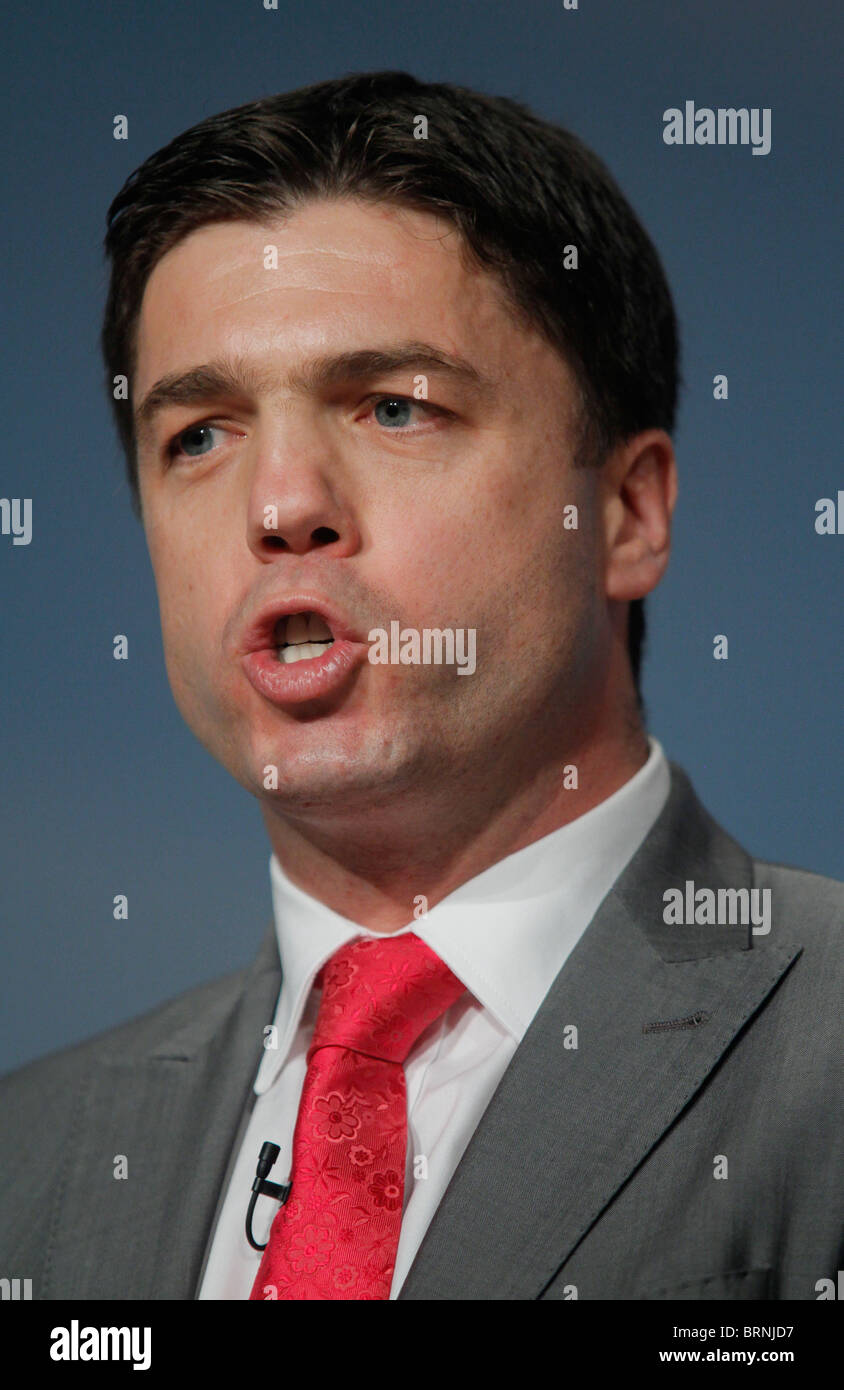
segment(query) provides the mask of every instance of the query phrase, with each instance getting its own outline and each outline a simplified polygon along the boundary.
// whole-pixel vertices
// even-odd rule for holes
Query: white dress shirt
[[[670,771],[661,745],[651,737],[649,760],[623,787],[587,813],[491,866],[394,934],[414,932],[429,945],[467,986],[467,992],[421,1037],[405,1062],[408,1112],[407,1160],[403,1214],[390,1297],[396,1299],[443,1194],[502,1076],[554,980],[600,904],[657,819],[669,792]],[[248,1300],[262,1257],[245,1240],[244,1219],[261,1144],[268,1139],[281,1147],[271,1180],[284,1182],[290,1174],[293,1134],[320,994],[311,986],[320,968],[343,945],[355,938],[380,935],[338,914],[291,883],[272,854],[270,864],[273,908],[283,979],[274,1019],[277,1046],[265,1049],[254,1084],[256,1100],[236,1158],[208,1252],[199,1295],[200,1299]],[[264,1196],[258,1202],[253,1225],[255,1240],[265,1242],[279,1205]]]

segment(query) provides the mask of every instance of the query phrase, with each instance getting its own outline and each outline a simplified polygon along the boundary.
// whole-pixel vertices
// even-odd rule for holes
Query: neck
[[[536,764],[526,777],[494,758],[493,765],[430,788],[404,790],[395,802],[387,798],[353,815],[340,811],[317,822],[296,820],[271,806],[263,810],[273,850],[286,874],[295,885],[347,919],[376,931],[390,933],[412,922],[415,907],[426,911],[463,884],[501,860],[585,814],[621,788],[645,764],[650,750],[644,730],[640,725],[620,731],[618,737],[569,750],[566,756]],[[568,785],[571,765],[577,768],[577,788]]]

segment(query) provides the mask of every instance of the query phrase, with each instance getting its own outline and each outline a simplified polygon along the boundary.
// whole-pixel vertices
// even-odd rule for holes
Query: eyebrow
[[[313,358],[285,378],[288,389],[305,393],[345,382],[357,381],[402,370],[442,373],[470,388],[481,397],[492,396],[495,383],[464,358],[423,342],[412,341],[379,348],[363,349]],[[198,404],[225,397],[241,396],[245,393],[261,394],[278,383],[277,373],[265,367],[260,369],[244,359],[236,357],[212,362],[163,376],[153,385],[135,410],[135,429],[139,442],[150,435],[155,417],[167,407]]]

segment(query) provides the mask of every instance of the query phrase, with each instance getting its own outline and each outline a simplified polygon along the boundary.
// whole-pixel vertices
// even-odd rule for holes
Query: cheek
[[[380,508],[372,537],[381,582],[400,607],[395,615],[413,622],[413,613],[453,624],[503,625],[520,648],[512,618],[519,613],[518,629],[529,641],[572,600],[587,578],[588,527],[579,480],[565,477],[565,460],[551,464],[537,458],[536,440],[522,442],[526,465],[513,464],[513,441],[489,440],[477,467],[455,470],[394,498],[390,507]],[[579,530],[564,527],[564,507],[570,502],[578,506]]]
[[[535,603],[551,597],[557,602],[581,567],[588,545],[582,498],[566,483],[541,471],[527,467],[487,479],[485,486],[479,487],[471,510],[457,531],[463,568],[474,570],[484,591],[498,591],[506,602],[517,603],[530,595]],[[566,529],[566,504],[576,504],[579,529]]]
[[[524,486],[502,490],[501,505],[490,522],[486,554],[474,559],[484,586],[486,612],[498,623],[497,646],[513,660],[525,658],[539,674],[544,663],[553,668],[570,664],[573,649],[588,645],[595,609],[595,540],[589,500],[577,480],[526,477]]]
[[[213,621],[207,592],[193,576],[192,558],[169,547],[153,559],[160,609],[162,640],[168,677],[177,703],[182,710],[201,697],[207,683],[213,657],[211,648]]]

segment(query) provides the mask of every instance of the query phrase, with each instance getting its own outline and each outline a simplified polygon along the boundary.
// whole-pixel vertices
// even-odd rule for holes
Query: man
[[[665,572],[675,494],[676,326],[657,252],[604,167],[574,138],[509,102],[382,72],[324,84],[208,118],[145,162],[109,209],[111,280],[103,334],[108,386],[157,580],[166,665],[177,705],[199,740],[260,803],[270,840],[274,922],[255,964],[100,1037],[26,1067],[4,1081],[2,1261],[42,1298],[277,1299],[815,1299],[844,1266],[839,1049],[841,884],[753,859],[708,817],[683,773],[646,734],[638,692],[644,601]],[[263,1144],[277,1145],[276,1190],[258,1195],[243,1225]]]

